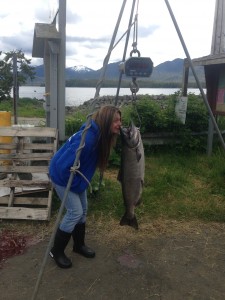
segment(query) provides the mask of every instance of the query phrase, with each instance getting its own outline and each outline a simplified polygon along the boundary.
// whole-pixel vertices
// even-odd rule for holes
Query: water
[[[66,106],[77,106],[84,103],[84,102],[89,100],[94,97],[95,93],[95,88],[71,87],[66,87],[66,98],[65,100]],[[40,99],[45,99],[45,87],[26,86],[22,86],[19,90],[19,97],[21,98],[26,97]],[[138,94],[161,95],[161,94],[165,95],[169,95],[173,94],[179,90],[179,88],[140,88]],[[117,88],[101,88],[100,92],[100,96],[109,96],[116,95]],[[121,88],[119,93],[122,97],[122,95],[131,95],[131,92],[129,88]],[[195,93],[193,94],[199,95],[200,93],[199,89],[188,89],[188,92]]]

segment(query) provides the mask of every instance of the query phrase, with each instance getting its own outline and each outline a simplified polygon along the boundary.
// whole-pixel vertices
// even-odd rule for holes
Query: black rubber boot
[[[72,235],[74,242],[73,251],[82,255],[85,257],[90,258],[94,258],[95,256],[95,251],[90,248],[87,246],[86,246],[84,241],[85,239],[85,223],[80,223],[76,225],[72,233]]]
[[[72,263],[70,259],[65,255],[64,251],[71,237],[71,233],[68,233],[63,231],[58,228],[58,229],[55,236],[53,248],[51,250],[49,254],[55,261],[57,265],[61,268],[70,268],[72,265]]]

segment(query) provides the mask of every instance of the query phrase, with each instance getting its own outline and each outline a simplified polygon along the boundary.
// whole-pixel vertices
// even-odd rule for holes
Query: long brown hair
[[[119,113],[121,117],[121,112],[117,107],[109,105],[105,105],[107,106],[102,106],[97,112],[93,114],[92,118],[98,125],[100,129],[99,145],[99,149],[98,166],[100,170],[100,172],[104,172],[107,166],[108,161],[111,149],[116,143],[116,141],[117,135],[112,133],[111,131],[111,127],[114,120],[116,114]]]

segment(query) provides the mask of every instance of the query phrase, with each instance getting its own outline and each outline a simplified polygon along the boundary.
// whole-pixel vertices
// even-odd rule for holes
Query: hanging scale
[[[137,48],[137,20],[138,14],[136,14],[134,25],[134,33],[133,42],[132,47],[133,45],[133,49],[130,53],[130,56],[125,62],[121,64],[120,68],[122,68],[124,74],[129,77],[132,77],[132,81],[130,85],[130,89],[132,93],[133,97],[138,92],[139,88],[137,83],[136,80],[137,77],[150,77],[152,73],[153,69],[153,63],[150,57],[141,57],[140,51]],[[132,55],[137,54],[136,57]]]

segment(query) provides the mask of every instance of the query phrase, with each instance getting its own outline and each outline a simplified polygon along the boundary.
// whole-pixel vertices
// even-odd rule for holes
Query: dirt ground
[[[114,220],[98,222],[89,219],[87,225],[87,235],[86,240],[87,244],[96,250],[96,258],[88,259],[72,252],[72,241],[68,246],[66,252],[73,262],[73,267],[69,269],[61,269],[56,266],[53,260],[49,257],[35,298],[41,300],[86,300],[90,299],[115,300],[121,299],[128,300],[138,299],[169,300],[193,299],[200,300],[225,299],[225,224],[190,222],[181,222],[164,220],[146,221],[142,220],[138,231],[126,226],[122,227]],[[48,234],[40,242],[29,246],[24,254],[15,256],[4,261],[0,270],[0,288],[2,300],[31,300],[50,237]]]
[[[121,227],[116,220],[96,220],[88,218],[86,241],[96,252],[96,258],[88,259],[72,252],[72,240],[66,250],[67,255],[72,259],[73,267],[65,270],[57,267],[52,259],[48,258],[35,299],[32,299],[50,237],[49,229],[43,231],[43,227],[38,222],[35,230],[39,233],[27,242],[27,247],[25,252],[0,262],[0,300],[7,300],[122,300],[142,300],[146,299],[159,300],[225,300],[225,224],[192,222],[182,222],[167,220],[140,220],[140,229],[137,231],[129,227]],[[21,232],[19,221],[18,228]]]

